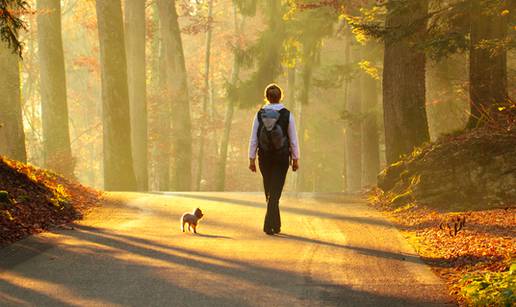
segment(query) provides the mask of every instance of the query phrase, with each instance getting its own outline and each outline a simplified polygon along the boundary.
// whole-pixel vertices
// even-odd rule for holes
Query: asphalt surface
[[[283,233],[277,236],[267,236],[261,231],[265,208],[263,195],[259,193],[172,193],[158,194],[112,193],[109,197],[120,200],[119,204],[106,206],[96,210],[70,229],[64,228],[32,237],[0,250],[0,306],[371,306],[434,306],[453,305],[443,284],[419,258],[396,229],[376,211],[353,197],[335,194],[308,194],[285,196],[281,202]],[[179,218],[185,212],[190,211],[199,206],[206,214],[199,226],[197,235],[180,232]]]

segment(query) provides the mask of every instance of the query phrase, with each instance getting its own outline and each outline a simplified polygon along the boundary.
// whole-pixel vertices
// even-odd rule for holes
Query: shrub
[[[511,266],[509,271],[501,272],[493,272],[469,274],[465,276],[460,282],[462,288],[461,293],[465,298],[468,303],[474,306],[513,306],[514,302],[516,302],[516,285],[515,281],[516,277],[516,262],[511,265]]]

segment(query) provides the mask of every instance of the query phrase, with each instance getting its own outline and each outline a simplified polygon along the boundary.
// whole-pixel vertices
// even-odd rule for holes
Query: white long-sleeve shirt
[[[292,159],[298,160],[300,156],[297,133],[294,118],[291,112],[290,114],[288,130],[288,135],[290,142],[290,147],[291,151]],[[257,154],[258,144],[258,134],[259,122],[256,114],[253,122],[252,131],[249,143],[249,159],[255,159]],[[279,103],[274,104],[268,103],[262,108],[266,109],[269,108],[278,111],[285,108],[283,104]]]

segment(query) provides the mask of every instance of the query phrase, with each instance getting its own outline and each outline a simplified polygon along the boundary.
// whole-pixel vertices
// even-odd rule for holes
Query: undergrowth
[[[505,306],[510,307],[516,305],[516,263],[513,263],[508,271],[500,272],[481,272],[468,274],[461,279],[460,284],[462,288],[461,293],[469,304],[476,306]]]

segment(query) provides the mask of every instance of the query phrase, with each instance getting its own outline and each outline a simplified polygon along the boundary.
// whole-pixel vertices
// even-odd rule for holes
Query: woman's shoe
[[[268,235],[274,235],[274,233],[271,229],[270,231],[266,231],[264,232]]]
[[[275,234],[277,234],[281,233],[281,230],[280,229],[274,229],[271,231]]]

